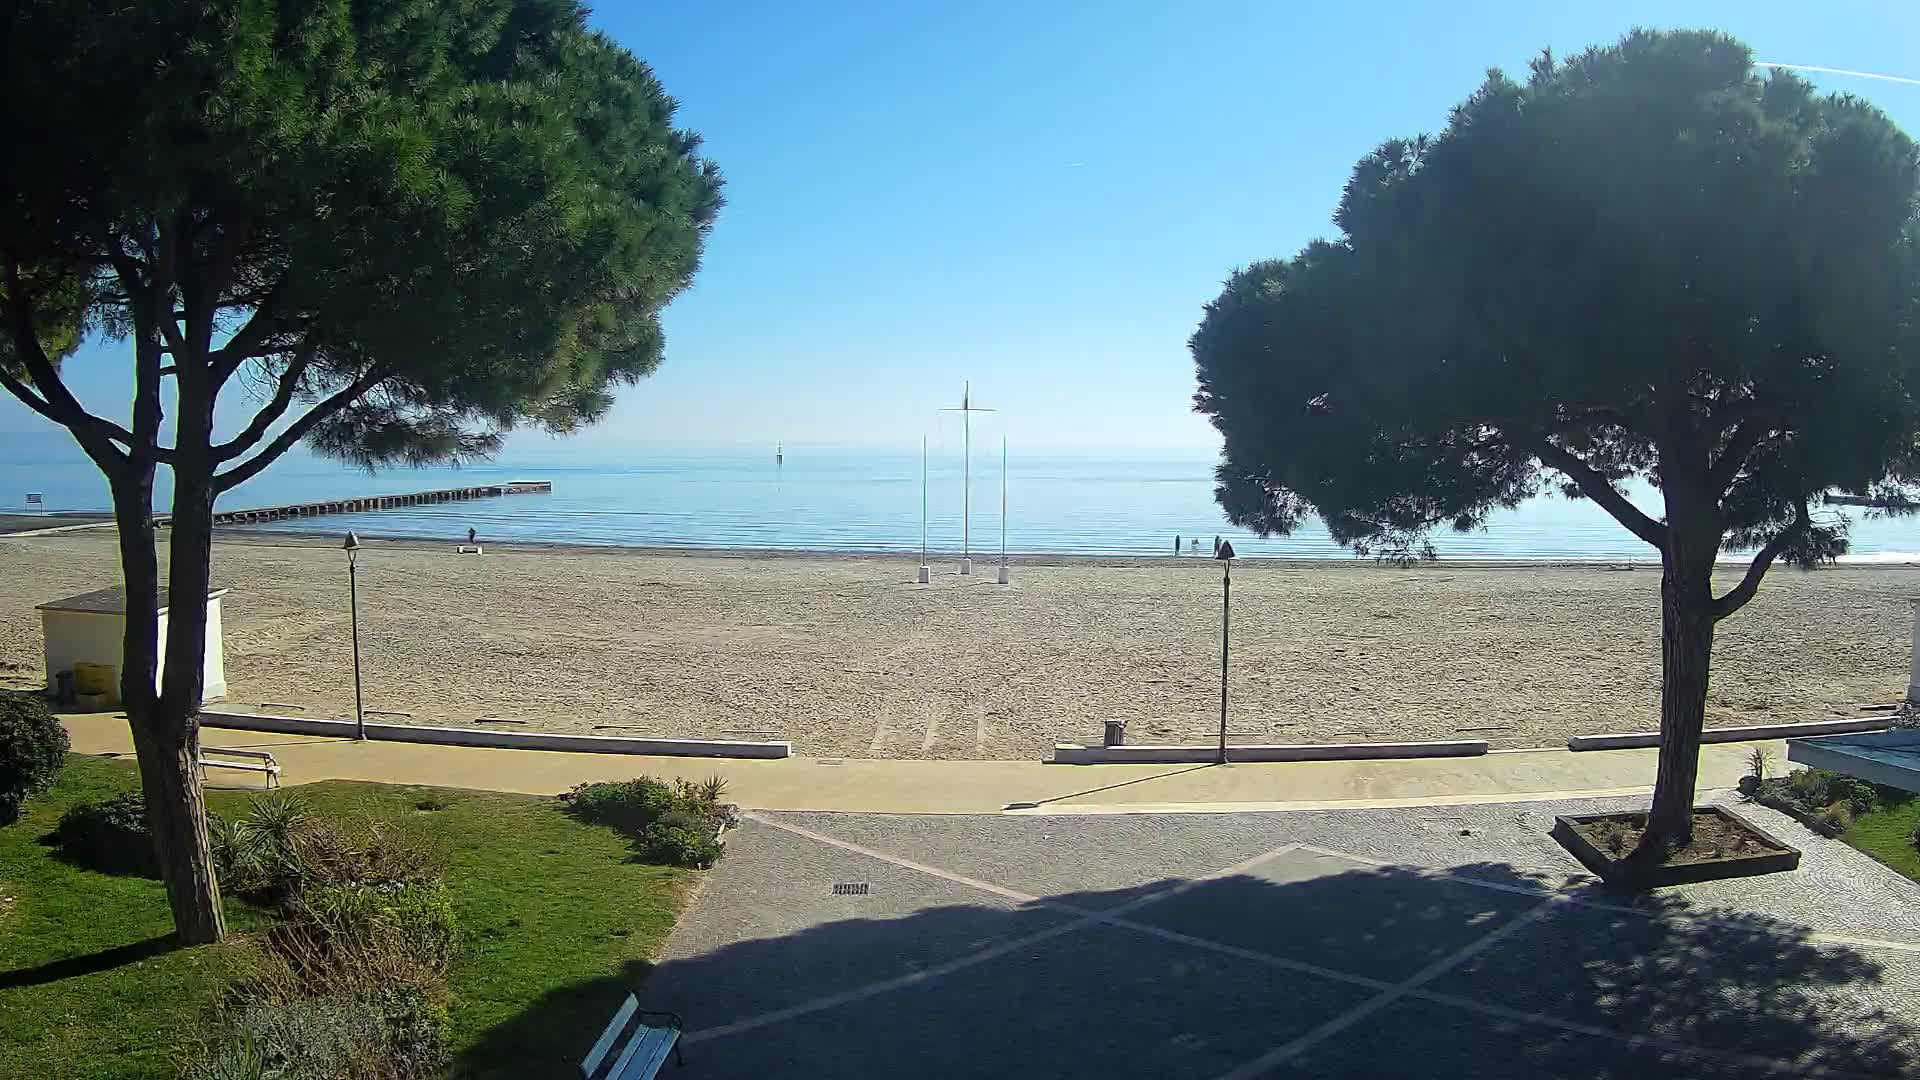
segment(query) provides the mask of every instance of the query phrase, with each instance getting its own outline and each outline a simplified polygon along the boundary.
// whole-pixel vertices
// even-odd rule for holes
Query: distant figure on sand
[[[1213,540],[1213,551],[1215,556],[1218,556],[1222,542],[1220,537],[1216,535]]]
[[[1182,539],[1180,535],[1176,534],[1174,545],[1174,553],[1177,557],[1181,554],[1182,546]]]
[[[468,542],[470,545],[476,543],[477,539],[477,533],[474,528],[470,527],[468,531]]]

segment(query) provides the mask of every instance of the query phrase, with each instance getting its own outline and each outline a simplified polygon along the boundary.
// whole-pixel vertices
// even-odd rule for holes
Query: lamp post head
[[[353,562],[358,551],[362,546],[355,532],[348,531],[341,548],[348,554],[349,562]]]
[[[1215,553],[1215,559],[1222,561],[1229,561],[1235,558],[1235,553],[1230,541],[1224,539]]]

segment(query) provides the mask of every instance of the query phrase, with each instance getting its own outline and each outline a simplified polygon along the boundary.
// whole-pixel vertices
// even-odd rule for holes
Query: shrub
[[[296,903],[303,893],[316,886],[333,885],[393,886],[438,881],[444,869],[432,853],[396,837],[382,825],[370,823],[360,835],[349,835],[336,824],[315,818],[297,795],[258,795],[242,818],[215,831],[213,841],[216,868],[224,889],[257,902],[283,906]]]
[[[1911,842],[1916,849],[1916,851],[1920,851],[1920,822],[1916,822],[1914,829],[1910,837]]]
[[[27,694],[0,694],[0,826],[8,825],[17,820],[26,801],[48,788],[63,765],[70,741],[65,729],[50,713],[40,696]]]
[[[1743,798],[1754,799],[1768,780],[1771,763],[1771,755],[1763,749],[1757,746],[1751,749],[1748,759],[1748,773],[1738,779],[1738,790]]]
[[[1791,774],[1787,779],[1788,792],[1803,806],[1810,808],[1825,808],[1837,803],[1846,803],[1853,814],[1863,813],[1877,801],[1878,793],[1872,784],[1837,772],[1819,769],[1807,769]]]
[[[351,834],[332,822],[315,821],[293,835],[288,852],[289,873],[305,888],[328,885],[398,886],[439,881],[445,869],[438,856],[396,834],[380,823],[367,824],[359,834]]]
[[[294,851],[295,838],[310,822],[306,804],[297,796],[280,793],[255,797],[239,819],[209,823],[210,839],[217,876],[226,892],[265,903],[280,903],[298,891],[302,874]]]
[[[669,782],[645,776],[626,781],[580,784],[562,796],[570,813],[584,821],[611,826],[633,840],[650,860],[700,869],[714,864],[722,850],[714,834],[732,818],[733,808],[718,802],[725,791],[725,780],[717,776],[700,783],[682,779]]]
[[[412,985],[395,985],[316,997],[262,997],[237,1002],[229,1009],[226,1030],[184,1071],[187,1080],[334,1080],[345,1077],[374,1077],[402,1080],[435,1076],[446,1059],[447,1012],[432,993]]]
[[[1823,808],[1820,813],[1821,820],[1837,833],[1844,831],[1851,826],[1856,815],[1853,806],[1845,801],[1837,801]]]
[[[347,962],[362,964],[373,958],[365,954],[378,953],[378,966],[384,970],[413,969],[436,976],[445,972],[453,957],[458,939],[456,917],[450,896],[442,882],[372,884],[325,884],[312,886],[300,897],[300,919],[311,931],[320,952],[329,957],[348,951]]]
[[[638,833],[675,805],[674,788],[666,782],[643,776],[632,780],[580,784],[562,796],[575,816],[590,823],[608,825],[624,832]]]
[[[711,867],[718,859],[723,849],[716,839],[717,823],[705,817],[681,811],[668,811],[642,832],[641,841],[649,857],[655,861],[672,865],[699,868]]]
[[[100,801],[76,804],[63,814],[53,834],[55,844],[66,858],[82,866],[108,873],[159,877],[159,871],[153,837],[148,824],[143,797],[138,792],[128,792]]]
[[[215,862],[227,889],[279,907],[288,919],[259,943],[257,970],[236,985],[213,1037],[186,1072],[194,1080],[364,1077],[399,1080],[437,1075],[446,1058],[445,972],[457,949],[459,929],[437,858],[375,823],[353,832],[316,816],[294,795],[257,796],[243,817],[214,829]]]

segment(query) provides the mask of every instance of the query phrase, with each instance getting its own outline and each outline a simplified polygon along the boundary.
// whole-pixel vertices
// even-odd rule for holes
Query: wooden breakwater
[[[402,494],[378,495],[238,510],[217,510],[212,517],[214,525],[238,525],[335,514],[377,511],[472,499],[529,493],[551,493],[552,483],[532,480]]]
[[[1823,496],[1824,503],[1831,505],[1842,505],[1889,509],[1911,510],[1914,504],[1909,501],[1849,494],[1829,493]]]

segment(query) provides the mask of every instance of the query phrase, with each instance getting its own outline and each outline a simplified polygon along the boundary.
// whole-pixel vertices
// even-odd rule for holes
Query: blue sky
[[[729,196],[695,286],[668,312],[668,360],[655,378],[625,391],[612,417],[565,449],[596,452],[632,445],[816,443],[910,445],[925,431],[946,442],[954,421],[937,413],[970,377],[978,402],[1003,408],[982,427],[1023,447],[1211,448],[1213,432],[1188,409],[1193,377],[1183,343],[1227,272],[1251,259],[1288,254],[1331,229],[1329,216],[1351,164],[1382,139],[1436,129],[1491,65],[1517,71],[1543,45],[1563,54],[1615,38],[1631,26],[1722,28],[1750,42],[1760,59],[1920,77],[1920,4],[1852,2],[1382,4],[1109,2],[1077,4],[605,3],[595,22],[652,65],[727,176]],[[76,358],[72,372],[86,399],[115,416],[125,414],[124,346],[103,346]],[[1822,89],[1856,91],[1920,134],[1920,86],[1820,74]],[[10,400],[0,404],[0,431],[34,430],[40,422]],[[527,434],[512,441],[508,455],[563,450]]]

